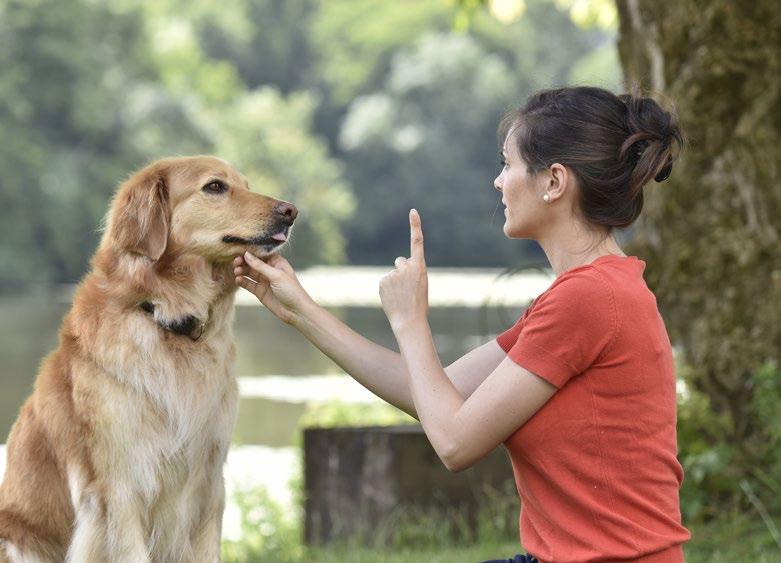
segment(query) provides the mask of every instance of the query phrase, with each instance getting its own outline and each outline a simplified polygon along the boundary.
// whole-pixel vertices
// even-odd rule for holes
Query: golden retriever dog
[[[223,160],[207,156],[162,159],[135,173],[119,187],[107,216],[107,226],[89,272],[79,285],[61,328],[58,348],[43,361],[32,396],[24,404],[7,442],[7,465],[0,493],[0,562],[219,562],[224,490],[222,472],[237,409],[237,384],[230,372],[235,353],[232,331],[235,285],[231,260],[248,249],[262,256],[272,253],[285,242],[298,210],[291,204],[251,192],[246,179]]]

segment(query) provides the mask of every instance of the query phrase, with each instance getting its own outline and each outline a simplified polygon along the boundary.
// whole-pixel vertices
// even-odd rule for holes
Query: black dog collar
[[[170,323],[164,323],[160,322],[155,319],[158,325],[164,329],[177,335],[183,335],[188,336],[191,340],[196,341],[201,337],[205,329],[206,323],[193,315],[190,315]],[[155,306],[152,302],[145,301],[140,304],[140,308],[154,316]]]

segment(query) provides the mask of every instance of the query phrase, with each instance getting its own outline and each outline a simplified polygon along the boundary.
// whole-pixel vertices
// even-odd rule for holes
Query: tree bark
[[[646,185],[646,206],[638,224],[633,251],[647,260],[646,279],[657,297],[673,342],[679,345],[685,362],[692,368],[691,383],[708,395],[713,409],[728,420],[728,441],[738,447],[762,433],[745,413],[757,371],[768,364],[780,365],[781,339],[781,12],[777,0],[734,1],[730,0],[617,0],[620,22],[619,52],[628,87],[636,83],[663,101],[673,101],[690,143],[675,166],[669,182]]]

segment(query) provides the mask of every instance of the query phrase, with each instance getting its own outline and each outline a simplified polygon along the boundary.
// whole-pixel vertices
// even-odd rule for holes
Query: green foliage
[[[351,260],[364,263],[387,263],[408,249],[407,211],[416,206],[421,213],[426,233],[427,257],[432,265],[458,263],[458,257],[473,264],[491,264],[510,256],[517,247],[502,239],[501,220],[491,221],[499,198],[491,184],[496,168],[496,145],[485,140],[495,138],[495,128],[501,114],[513,98],[512,78],[504,62],[497,56],[487,54],[470,36],[447,34],[424,36],[413,49],[395,58],[383,91],[359,98],[352,104],[341,132],[341,146],[347,150],[348,174],[358,197],[357,213],[348,230]],[[498,249],[491,253],[481,252],[487,245]]]
[[[113,184],[123,176],[140,155],[125,143],[128,118],[127,95],[134,83],[149,79],[149,55],[139,36],[142,21],[136,11],[120,12],[111,5],[80,1],[65,3],[49,0],[34,2],[5,1],[0,19],[0,65],[4,70],[0,79],[0,124],[5,138],[0,147],[0,197],[3,203],[0,218],[0,285],[30,280],[42,281],[75,279],[81,274],[97,238],[96,230]]]
[[[724,510],[718,518],[706,524],[696,523],[690,526],[693,538],[683,546],[687,563],[707,563],[725,561],[744,561],[754,563],[773,563],[781,559],[781,548],[776,544],[764,523],[754,515],[747,515],[743,512]]]
[[[210,2],[186,3],[174,0],[153,3],[123,0],[96,3],[79,0],[68,2],[5,2],[0,23],[0,63],[6,70],[0,80],[0,124],[7,140],[0,147],[0,195],[4,204],[0,214],[0,283],[75,281],[83,272],[99,238],[99,225],[114,187],[129,173],[152,159],[174,154],[215,153],[249,169],[257,189],[295,202],[302,209],[293,255],[299,264],[340,262],[344,257],[345,242],[339,225],[350,216],[353,205],[350,190],[342,178],[342,166],[330,157],[325,144],[311,134],[315,97],[301,93],[283,97],[277,92],[297,85],[305,71],[293,63],[306,32],[298,16],[311,8],[312,2],[241,2],[222,7]],[[266,14],[285,15],[288,27],[255,26],[249,18]],[[265,78],[279,81],[277,88],[250,90]],[[285,75],[290,68],[300,69],[299,75]],[[284,31],[297,28],[295,38]]]
[[[401,424],[412,424],[416,423],[415,419],[398,409],[384,402],[369,404],[335,402],[310,404],[298,423],[302,428],[313,427],[325,428],[343,426],[389,426]]]
[[[613,42],[606,42],[601,46],[583,55],[571,69],[567,83],[572,85],[579,84],[599,86],[614,91],[620,91],[623,78],[618,60],[618,56]]]
[[[345,243],[340,226],[353,213],[354,203],[350,189],[342,178],[342,164],[329,156],[325,143],[310,134],[312,118],[315,106],[312,96],[304,92],[292,94],[285,99],[273,88],[265,87],[240,96],[233,102],[207,114],[208,126],[213,132],[214,151],[233,163],[247,176],[253,190],[294,202],[300,212],[287,253],[298,267],[314,263],[338,263],[343,261]]]
[[[239,541],[223,540],[223,560],[227,563],[272,563],[314,561],[326,563],[363,563],[381,561],[389,563],[473,562],[491,558],[509,557],[520,551],[517,535],[517,498],[511,482],[506,491],[486,490],[477,517],[477,535],[466,534],[464,518],[458,511],[448,514],[431,510],[408,508],[397,510],[374,535],[354,538],[350,541],[322,547],[305,547],[302,542],[302,513],[299,507],[289,511],[276,504],[263,489],[240,489],[234,497],[241,511],[242,533]],[[685,545],[686,560],[693,563],[705,563],[713,561],[750,561],[760,563],[770,563],[777,560],[781,552],[763,522],[755,516],[725,510],[709,523],[691,523],[692,540]]]
[[[450,29],[451,7],[441,0],[427,0],[411,2],[385,2],[374,0],[323,0],[312,23],[313,40],[320,58],[317,68],[318,77],[330,92],[333,104],[344,107],[355,97],[381,87],[395,52],[411,43],[428,31]]]
[[[281,563],[301,560],[304,550],[301,541],[301,518],[300,509],[288,512],[270,498],[266,490],[262,487],[238,489],[233,498],[241,512],[241,539],[237,541],[225,539],[222,543],[222,558],[227,563],[237,562],[256,563]]]
[[[239,93],[270,84],[285,94],[307,87],[313,70],[313,47],[308,33],[318,2],[314,0],[235,0],[218,5],[209,0],[164,0],[157,2],[138,2],[144,9],[151,36],[155,39],[156,64],[166,85],[183,93],[197,92],[211,100],[220,101]]]
[[[546,3],[553,4],[560,11],[568,14],[572,22],[583,28],[591,28],[595,27],[605,30],[615,30],[618,22],[618,16],[614,0],[541,0]],[[511,22],[519,18],[525,12],[527,0],[454,0],[457,7],[455,21],[455,27],[459,30],[465,30],[470,27],[482,7],[493,17],[505,23]]]
[[[396,53],[381,84],[353,101],[347,112],[339,134],[339,146],[345,153],[346,173],[358,200],[355,219],[348,225],[349,257],[354,263],[387,264],[408,247],[406,220],[409,207],[420,209],[426,230],[427,258],[431,265],[505,266],[515,262],[531,248],[505,238],[500,229],[504,218],[497,213],[499,197],[491,185],[497,173],[496,127],[503,113],[540,87],[565,82],[580,64],[586,65],[579,77],[601,75],[605,82],[617,82],[616,72],[606,72],[610,61],[610,34],[597,29],[582,30],[549,1],[531,0],[522,18],[505,25],[481,10],[475,12],[469,33],[427,33]],[[566,36],[567,41],[546,41],[551,36]],[[598,56],[584,58],[597,49]]]
[[[617,28],[618,16],[614,0],[554,0],[555,5],[561,10],[566,10],[569,14],[573,22],[580,26],[585,28],[596,27],[607,30],[614,30]]]
[[[740,483],[745,479],[764,507],[772,514],[781,515],[781,433],[781,372],[774,363],[767,363],[751,377],[755,387],[740,415],[755,429],[749,439],[738,444],[732,443],[726,438],[734,431],[735,422],[728,413],[713,410],[709,396],[696,388],[698,372],[687,367],[678,371],[688,384],[686,393],[679,397],[678,413],[679,421],[678,446],[686,477],[681,491],[682,507],[685,522],[707,521],[716,518],[726,510],[758,510],[741,490]]]
[[[477,534],[470,533],[464,510],[454,509],[444,511],[436,508],[400,507],[376,529],[360,532],[347,541],[324,547],[305,547],[302,542],[302,512],[299,505],[290,512],[275,502],[262,487],[238,489],[233,497],[241,512],[241,540],[224,539],[222,545],[222,556],[225,563],[277,563],[314,560],[335,563],[377,561],[458,561],[471,562],[489,557],[514,554],[519,550],[517,542],[517,495],[509,482],[506,491],[487,490],[477,515]]]

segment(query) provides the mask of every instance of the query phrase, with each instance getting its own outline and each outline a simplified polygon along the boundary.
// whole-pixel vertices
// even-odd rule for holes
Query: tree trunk
[[[684,362],[692,368],[691,384],[708,395],[712,408],[728,422],[726,440],[751,459],[751,447],[767,429],[758,428],[744,409],[751,400],[756,374],[763,365],[778,365],[781,352],[781,71],[781,11],[777,0],[734,1],[730,0],[617,0],[620,22],[619,51],[628,87],[638,83],[645,91],[674,103],[690,144],[676,164],[669,182],[646,186],[646,207],[638,224],[634,250],[649,263],[645,278],[656,294],[674,344],[680,345]]]

